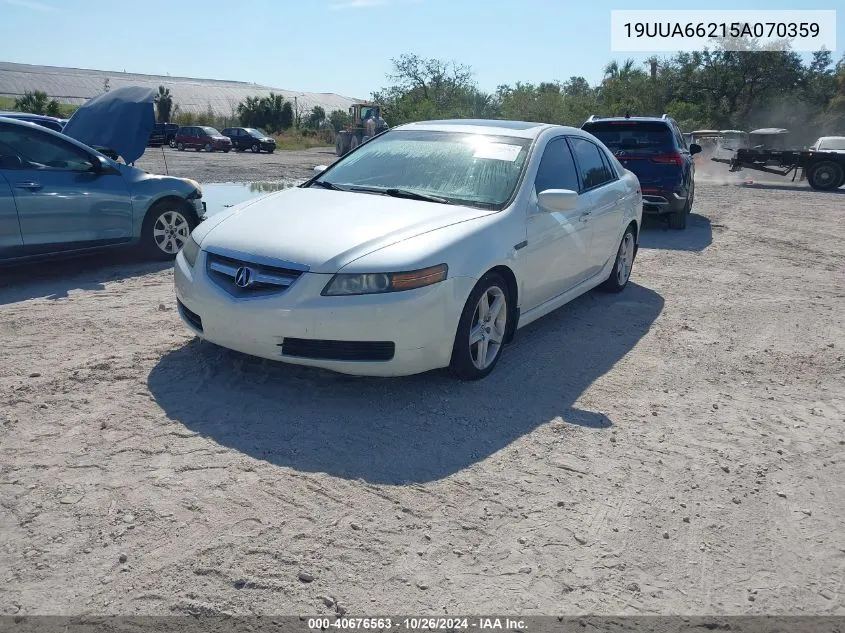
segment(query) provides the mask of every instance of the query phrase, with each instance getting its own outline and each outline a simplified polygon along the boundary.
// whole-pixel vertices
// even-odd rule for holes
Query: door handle
[[[588,211],[584,211],[580,216],[580,221],[585,222],[589,221],[589,219],[592,214],[592,212]]]
[[[24,181],[15,183],[15,187],[20,189],[24,189],[32,191],[36,191],[41,189],[44,187],[40,183],[32,181]]]

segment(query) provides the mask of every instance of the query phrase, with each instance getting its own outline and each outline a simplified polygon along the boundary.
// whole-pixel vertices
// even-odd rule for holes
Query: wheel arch
[[[639,232],[640,228],[638,224],[636,219],[632,219],[625,228],[626,232],[628,228],[632,228],[635,242],[634,255],[636,256],[639,246]]]
[[[172,202],[185,212],[191,215],[195,222],[199,223],[199,218],[194,207],[184,198],[172,193],[167,193],[151,200],[145,211],[141,222],[142,227],[150,220],[152,211],[158,206],[163,203]]]
[[[519,290],[516,276],[511,268],[504,264],[500,264],[491,268],[483,273],[479,279],[483,278],[489,274],[498,274],[502,276],[506,283],[509,296],[509,309],[510,313],[508,321],[508,328],[505,338],[505,343],[510,343],[514,337],[519,316]]]

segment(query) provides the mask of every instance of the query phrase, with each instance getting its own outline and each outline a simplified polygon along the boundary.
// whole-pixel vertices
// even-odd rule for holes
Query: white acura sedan
[[[358,375],[399,376],[448,367],[462,380],[480,379],[492,371],[515,331],[595,287],[618,293],[626,286],[638,246],[643,203],[639,183],[594,136],[575,128],[525,122],[452,120],[407,124],[378,135],[299,186],[243,203],[200,223],[176,259],[175,284],[179,313],[191,331],[210,342],[251,355]]]

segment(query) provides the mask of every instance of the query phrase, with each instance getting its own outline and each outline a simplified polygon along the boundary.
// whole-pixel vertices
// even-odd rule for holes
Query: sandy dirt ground
[[[670,233],[653,221],[645,226],[632,281],[621,296],[590,293],[519,332],[492,376],[478,383],[460,384],[437,372],[401,380],[357,379],[254,359],[192,339],[175,312],[171,267],[116,256],[4,271],[0,297],[0,612],[8,614],[586,614],[845,614],[845,195],[780,184],[746,186],[715,184],[702,176],[688,230]],[[265,156],[220,155],[221,176],[205,165],[202,180],[234,180],[235,160],[268,169]],[[315,162],[313,153],[273,156],[273,169],[306,176]]]
[[[173,176],[192,178],[202,183],[225,182],[281,181],[290,180],[301,181],[313,175],[314,166],[331,164],[337,158],[333,148],[318,148],[300,151],[277,151],[271,154],[264,153],[254,154],[250,152],[210,153],[187,150],[180,152],[165,146],[165,148],[148,149],[144,156],[136,162],[136,166],[152,173],[167,173]]]

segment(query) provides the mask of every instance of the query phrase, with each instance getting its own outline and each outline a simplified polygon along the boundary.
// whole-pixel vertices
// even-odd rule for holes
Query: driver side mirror
[[[327,169],[327,166],[323,165],[317,165],[319,166],[315,166],[313,170],[315,175],[321,173]]]
[[[700,144],[692,143],[689,147],[690,155],[694,155],[701,152],[702,148]]]
[[[104,161],[102,157],[95,155],[91,155],[91,166],[90,170],[92,173],[99,174],[103,171],[105,166]]]
[[[547,189],[538,194],[538,203],[541,208],[549,212],[564,212],[572,210],[577,207],[579,194],[575,191],[564,189]]]

